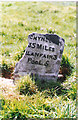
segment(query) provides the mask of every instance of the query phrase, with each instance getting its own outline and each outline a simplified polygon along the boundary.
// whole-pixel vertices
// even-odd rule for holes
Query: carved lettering
[[[49,61],[46,61],[44,65],[47,67],[49,65]]]
[[[49,55],[41,53],[34,52],[28,51],[26,51],[25,55],[37,57],[41,57],[45,59],[45,58],[50,59],[56,60],[57,59],[57,55]]]
[[[38,37],[36,36],[34,36],[34,40],[38,40]]]
[[[36,43],[29,43],[28,47],[35,48]]]
[[[39,57],[39,53],[35,53],[35,57]]]
[[[29,43],[28,47],[32,48],[36,48],[42,50],[50,51],[54,52],[55,50],[55,48],[51,46],[49,47],[45,45],[41,44],[36,43],[38,44],[34,43]]]
[[[27,62],[31,64],[42,65],[47,67],[49,65],[49,61],[48,60],[44,63],[43,64],[41,60],[38,61],[38,60],[31,59],[33,58],[28,58],[28,61]]]
[[[37,44],[37,48],[40,49],[42,49],[42,44]]]

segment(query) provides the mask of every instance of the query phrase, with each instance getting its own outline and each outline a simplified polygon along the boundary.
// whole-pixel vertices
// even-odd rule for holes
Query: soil
[[[9,68],[6,72],[6,70],[2,70],[2,77],[10,79],[12,79],[13,75],[14,67]]]

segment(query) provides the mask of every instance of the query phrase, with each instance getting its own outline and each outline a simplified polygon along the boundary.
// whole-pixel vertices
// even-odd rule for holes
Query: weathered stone
[[[23,59],[19,59],[21,60],[16,64],[14,74],[17,75],[15,74],[24,75],[28,75],[26,74],[34,75],[41,80],[45,79],[46,80],[51,80],[56,81],[58,76],[60,66],[61,62],[62,55],[64,48],[64,39],[55,34],[43,34],[33,33],[28,36],[28,46],[27,46],[24,54],[22,58]]]

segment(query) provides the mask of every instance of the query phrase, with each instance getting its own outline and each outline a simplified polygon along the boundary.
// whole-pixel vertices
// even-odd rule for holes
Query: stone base
[[[43,81],[43,80],[48,82],[51,81],[56,82],[58,77],[55,76],[51,74],[39,75],[36,74],[34,75],[31,74],[32,78],[34,79],[35,77],[35,80],[39,80]]]
[[[46,75],[38,74],[40,75],[36,74],[31,74],[33,73],[29,74],[28,75],[30,75],[32,78],[33,79],[36,81],[39,80],[41,81],[45,81],[50,82],[48,81],[52,82],[50,81],[57,82],[58,76],[56,76],[52,74],[44,74]],[[28,74],[26,73],[20,72],[19,74],[15,74],[14,76],[15,80],[20,78],[20,76],[25,76]]]

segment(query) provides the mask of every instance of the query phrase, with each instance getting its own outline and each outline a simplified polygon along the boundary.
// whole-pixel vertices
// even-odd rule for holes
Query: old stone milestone
[[[48,80],[48,81],[50,80],[57,81],[59,70],[61,62],[62,55],[64,48],[64,41],[65,43],[64,39],[55,34],[43,34],[33,33],[28,36],[28,46],[27,46],[24,54],[22,58],[23,59],[19,59],[21,60],[16,64],[14,74],[17,75],[25,75],[29,74],[32,75],[36,75],[34,76],[41,80]]]

